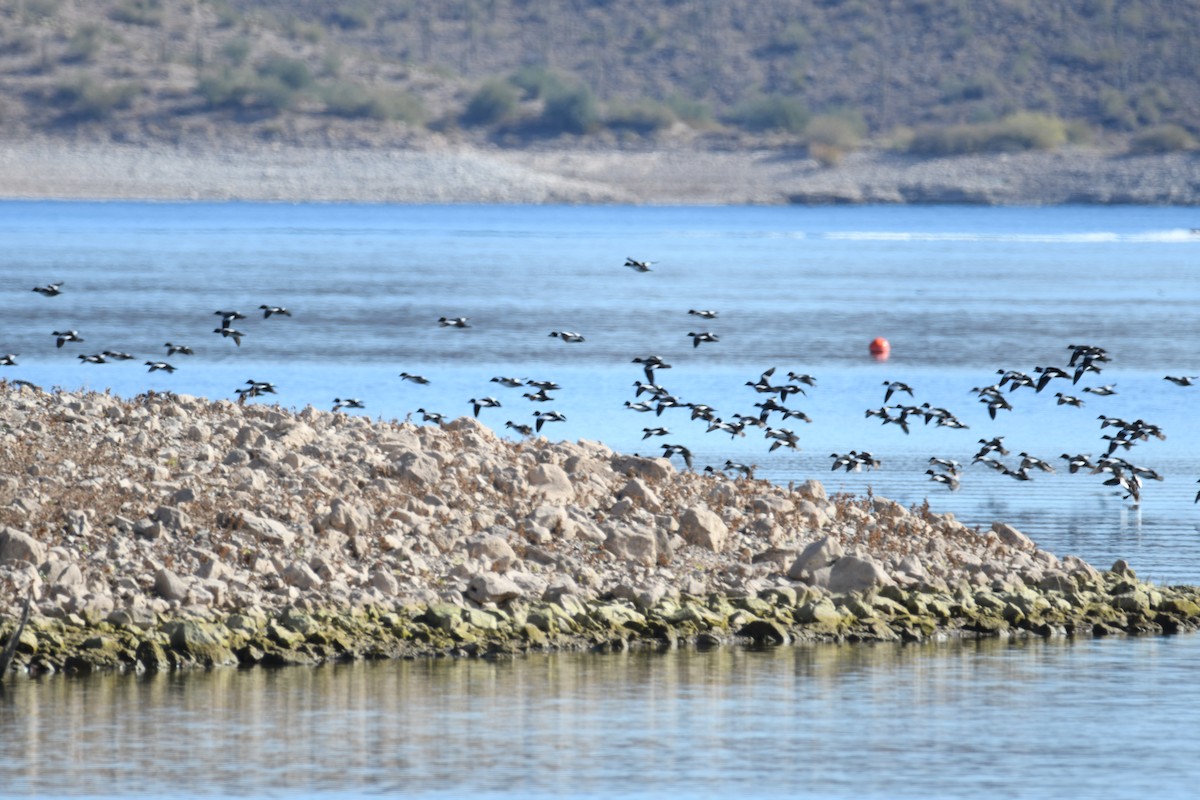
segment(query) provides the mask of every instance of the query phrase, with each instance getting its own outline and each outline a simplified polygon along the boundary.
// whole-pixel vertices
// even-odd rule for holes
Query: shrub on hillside
[[[504,122],[514,117],[518,104],[518,90],[510,83],[502,80],[494,79],[484,83],[472,96],[462,116],[462,124],[484,126]]]
[[[675,115],[669,106],[646,100],[642,100],[631,104],[615,102],[608,107],[604,121],[606,126],[614,130],[623,130],[645,135],[668,128],[676,122]]]
[[[110,11],[109,16],[113,21],[150,27],[162,26],[163,18],[162,0],[127,0]]]
[[[510,83],[522,91],[523,98],[528,100],[548,97],[554,94],[564,91],[568,88],[568,81],[559,73],[543,65],[527,65],[520,68],[507,78]]]
[[[1187,130],[1177,124],[1166,124],[1152,127],[1139,132],[1132,137],[1128,148],[1130,153],[1137,154],[1158,154],[1194,150],[1197,146],[1197,141]]]
[[[88,76],[82,76],[59,85],[50,93],[49,102],[60,110],[60,122],[79,122],[108,119],[115,110],[128,107],[137,93],[137,88],[129,84],[115,85],[101,83]]]
[[[768,95],[745,101],[734,108],[728,119],[733,123],[750,131],[782,131],[792,133],[802,133],[811,116],[803,101],[796,98],[779,95]]]
[[[1053,116],[1027,112],[1020,112],[994,122],[923,128],[915,132],[907,148],[908,152],[923,155],[939,156],[1052,149],[1066,143],[1068,130],[1065,122]]]
[[[581,134],[592,132],[598,127],[600,120],[599,112],[596,101],[590,89],[585,86],[577,86],[560,90],[546,98],[545,104],[539,119],[539,124],[543,131],[552,134],[562,133]]]

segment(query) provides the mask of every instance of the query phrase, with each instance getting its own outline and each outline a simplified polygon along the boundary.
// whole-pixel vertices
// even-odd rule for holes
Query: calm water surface
[[[830,491],[867,492],[954,513],[972,525],[1012,522],[1047,549],[1105,566],[1120,557],[1157,582],[1200,583],[1196,391],[1166,383],[1164,375],[1200,375],[1200,241],[1195,210],[1130,208],[570,208],[0,203],[0,351],[20,354],[0,375],[53,387],[106,389],[128,397],[152,388],[228,399],[250,379],[275,382],[281,406],[329,408],[334,397],[361,397],[372,417],[403,418],[421,407],[455,416],[470,413],[470,399],[494,394],[503,404],[480,415],[497,431],[542,409],[488,379],[499,375],[556,380],[563,386],[551,406],[569,418],[544,430],[552,438],[601,440],[619,450],[657,453],[662,440],[691,447],[700,465],[743,460],[779,484],[819,477]],[[18,680],[0,700],[0,794],[121,796],[131,794],[542,796],[1057,797],[1192,797],[1200,772],[1194,721],[1200,702],[1195,673],[1200,637],[911,647],[835,647],[532,658],[500,663],[428,662],[172,676]],[[1135,508],[1091,476],[1055,472],[1022,484],[981,467],[966,469],[960,492],[950,494],[923,474],[932,455],[969,462],[981,439],[1002,435],[1014,454],[1104,453],[1098,414],[1158,423],[1169,437],[1139,444],[1124,457],[1163,473]],[[731,440],[674,408],[657,417],[627,410],[642,371],[629,359],[653,352],[674,364],[658,380],[682,400],[709,403],[726,419],[762,400],[747,385],[769,367],[817,375],[818,387],[788,402],[814,421],[785,423],[800,434],[801,450],[769,452],[760,434]],[[1015,409],[991,420],[969,390],[995,382],[998,370],[1063,364],[1071,343],[1103,345],[1114,359],[1101,376],[1010,394]],[[909,435],[863,415],[882,404],[884,380],[911,382],[913,403],[947,407],[971,427],[964,432],[916,425]],[[830,453],[870,449],[884,464],[871,474],[830,473]],[[148,374],[142,361],[163,358],[167,341],[193,346],[174,375]],[[218,308],[246,312],[241,347],[213,333]],[[76,356],[108,349],[131,352],[131,362],[87,365]],[[890,361],[872,363],[865,346],[876,335],[892,341]],[[87,342],[57,349],[51,331],[77,329]],[[294,316],[266,319],[253,313],[260,304],[288,306]],[[1055,390],[1086,397],[1083,410],[1055,404]],[[620,266],[629,256],[658,262],[644,275]],[[565,329],[584,333],[587,342],[566,345],[548,333]],[[440,328],[439,316],[469,316],[469,330]],[[63,280],[63,295],[44,299],[30,288]],[[721,341],[693,348],[689,332],[716,331]],[[642,440],[643,426],[669,426],[666,439]],[[1080,388],[1111,383],[1119,393],[1095,398]],[[400,371],[426,375],[428,387],[401,381]],[[721,314],[709,323],[686,313],[709,307]]]
[[[816,646],[604,655],[563,654],[504,661],[427,661],[138,677],[116,676],[14,682],[0,701],[0,794],[56,796],[264,795],[285,798],[334,796],[633,797],[966,798],[999,797],[1189,798],[1200,776],[1200,744],[1193,728],[1200,690],[1194,678],[1200,636],[1130,640],[951,643],[921,646]]]

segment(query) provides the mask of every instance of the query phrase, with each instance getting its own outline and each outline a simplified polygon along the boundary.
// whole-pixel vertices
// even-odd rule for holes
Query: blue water
[[[955,514],[972,525],[1009,521],[1057,555],[1077,554],[1103,568],[1119,557],[1158,583],[1200,583],[1196,391],[1165,382],[1164,375],[1200,375],[1200,243],[1195,210],[1164,208],[569,208],[77,203],[0,203],[0,353],[20,354],[0,375],[50,387],[108,389],[127,397],[151,389],[231,399],[248,379],[275,382],[282,406],[330,408],[334,397],[361,397],[372,417],[404,418],[420,407],[454,416],[470,413],[470,399],[492,394],[503,404],[479,415],[499,432],[549,406],[568,416],[542,429],[551,438],[601,440],[620,451],[658,453],[663,441],[691,447],[699,467],[733,460],[756,464],[758,476],[784,484],[819,477],[830,492],[869,492]],[[0,711],[0,794],[318,794],[396,793],[499,796],[805,796],[810,797],[1189,796],[1200,760],[1187,725],[1200,700],[1193,689],[1197,639],[1181,638],[906,648],[829,648],[525,659],[503,664],[360,665],[324,670],[18,682]],[[818,386],[787,402],[814,420],[780,422],[800,435],[800,451],[770,451],[760,432],[733,440],[674,408],[658,417],[625,409],[643,375],[631,358],[653,353],[674,365],[656,378],[682,400],[709,403],[725,419],[763,399],[745,385],[768,369],[812,373]],[[1103,454],[1099,414],[1158,423],[1168,438],[1140,443],[1123,457],[1161,472],[1136,507],[1089,474],[1067,475],[1060,453]],[[994,383],[999,370],[1065,364],[1069,344],[1099,344],[1113,356],[1102,375],[1007,393],[1015,408],[991,420],[969,389]],[[981,467],[968,468],[954,494],[927,480],[930,455],[969,462],[981,439],[1000,435],[1014,453],[1025,450],[1060,467],[1023,484]],[[948,407],[970,428],[959,432],[916,424],[909,435],[863,414],[883,404],[883,381],[900,379],[915,388],[902,402]],[[533,404],[489,379],[504,375],[560,382],[553,404]],[[832,474],[830,453],[869,449],[883,464],[874,472]],[[241,347],[215,333],[218,308],[243,311]],[[164,359],[166,341],[193,346],[196,355],[171,357],[175,374],[147,373],[143,361]],[[133,361],[92,365],[76,357],[106,349],[131,352]],[[890,360],[873,362],[866,345],[877,335],[891,340]],[[87,341],[57,349],[51,331],[76,328]],[[1086,398],[1083,409],[1055,404],[1056,390]],[[621,266],[628,256],[657,262],[644,275]],[[259,304],[287,306],[293,316],[262,319]],[[48,299],[29,290],[58,280],[64,294]],[[467,330],[438,327],[440,316],[471,318]],[[1095,398],[1081,388],[1115,383],[1117,395]],[[568,345],[548,333],[578,330],[587,341]],[[688,334],[705,329],[721,340],[694,347]],[[670,436],[643,440],[643,427],[669,426]],[[428,387],[402,381],[401,371],[426,375]],[[686,313],[711,307],[720,315],[709,322]]]

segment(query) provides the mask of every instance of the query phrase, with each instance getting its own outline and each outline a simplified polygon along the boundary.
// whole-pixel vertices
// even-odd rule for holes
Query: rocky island
[[[12,668],[30,673],[176,669],[190,666],[312,664],[330,660],[450,655],[495,656],[538,650],[804,641],[914,641],[987,636],[1081,636],[1189,631],[1200,625],[1200,589],[1143,583],[1123,561],[1103,572],[1074,556],[1048,553],[1006,523],[976,530],[928,506],[907,508],[881,497],[828,496],[817,480],[784,487],[751,478],[679,470],[670,460],[620,454],[595,441],[505,440],[471,417],[436,425],[150,392],[127,400],[106,393],[45,391],[27,385],[0,383],[0,641],[9,639],[27,597],[33,616],[18,638]]]

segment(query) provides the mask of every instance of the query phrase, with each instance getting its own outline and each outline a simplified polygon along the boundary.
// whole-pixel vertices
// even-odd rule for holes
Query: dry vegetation
[[[886,2],[846,0],[633,3],[629,0],[458,0],[444,4],[420,0],[287,0],[1,0],[0,5],[0,136],[11,139],[40,134],[106,141],[274,140],[315,144],[403,144],[435,135],[525,147],[567,135],[603,144],[701,136],[722,147],[752,139],[807,147],[826,164],[867,140],[928,155],[1047,148],[1091,137],[1120,138],[1140,153],[1191,149],[1200,130],[1199,6],[1158,1],[1079,0],[1045,5],[1024,0]]]

